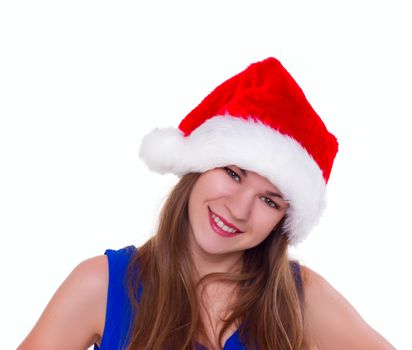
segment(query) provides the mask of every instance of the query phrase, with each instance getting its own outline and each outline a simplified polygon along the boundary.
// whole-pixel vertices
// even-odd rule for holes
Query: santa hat
[[[326,185],[338,147],[337,139],[328,131],[320,118],[311,106],[299,86],[277,59],[269,58],[263,61],[252,64],[245,70],[226,81],[209,94],[201,103],[182,120],[178,128],[156,129],[144,137],[140,151],[140,156],[151,170],[160,173],[172,173],[178,176],[191,172],[202,172],[214,168],[233,164],[241,168],[255,172],[265,177],[279,189],[290,204],[285,225],[290,244],[294,245],[303,240],[318,221],[325,206]]]

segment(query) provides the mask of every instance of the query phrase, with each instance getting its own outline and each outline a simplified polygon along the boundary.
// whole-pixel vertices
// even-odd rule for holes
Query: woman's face
[[[191,249],[195,249],[207,254],[226,254],[241,253],[246,249],[256,246],[262,242],[285,215],[288,205],[278,189],[265,178],[251,171],[246,171],[234,165],[210,170],[202,174],[195,184],[189,198],[189,217],[190,225],[189,229]]]

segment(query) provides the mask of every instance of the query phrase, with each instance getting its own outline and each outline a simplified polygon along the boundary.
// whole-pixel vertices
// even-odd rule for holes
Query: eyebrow
[[[285,200],[283,196],[279,193],[272,192],[270,191],[266,191],[266,194],[273,197],[277,197],[282,199]]]
[[[277,197],[285,201],[286,201],[284,197],[279,193],[268,191],[266,191],[266,194],[273,197]],[[246,170],[239,167],[239,169],[244,176],[247,177],[247,172]]]
[[[239,167],[239,169],[245,177],[247,177],[247,173],[246,170],[243,169]]]

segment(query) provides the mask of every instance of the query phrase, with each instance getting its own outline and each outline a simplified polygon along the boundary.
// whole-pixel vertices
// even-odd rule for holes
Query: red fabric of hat
[[[211,93],[191,112],[180,123],[179,127],[186,137],[208,119],[220,115],[229,115],[242,118],[251,118],[258,120],[283,134],[288,135],[299,142],[315,160],[322,171],[326,182],[328,181],[338,146],[335,136],[328,132],[323,122],[309,103],[300,87],[276,58],[269,58],[263,61],[250,65],[247,69],[223,83]]]

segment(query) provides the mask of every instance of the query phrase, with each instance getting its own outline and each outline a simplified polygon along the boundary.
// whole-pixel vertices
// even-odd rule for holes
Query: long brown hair
[[[268,237],[256,247],[246,250],[243,256],[243,265],[240,273],[214,273],[204,277],[198,283],[194,282],[192,263],[187,247],[187,234],[189,225],[188,204],[191,191],[200,174],[192,173],[182,177],[167,199],[160,214],[157,233],[139,249],[132,259],[128,271],[128,288],[133,312],[132,317],[133,323],[130,334],[128,350],[181,350],[191,350],[195,348],[196,336],[205,335],[203,322],[200,317],[200,308],[197,289],[201,282],[221,280],[236,284],[238,288],[237,298],[230,308],[230,312],[219,334],[219,344],[222,343],[223,334],[232,324],[240,324],[239,331],[241,339],[248,349],[283,350],[296,350],[306,349],[306,340],[303,323],[302,296],[293,276],[288,255],[288,245],[287,236],[283,230],[283,219]],[[136,297],[139,282],[144,287],[140,298]]]

